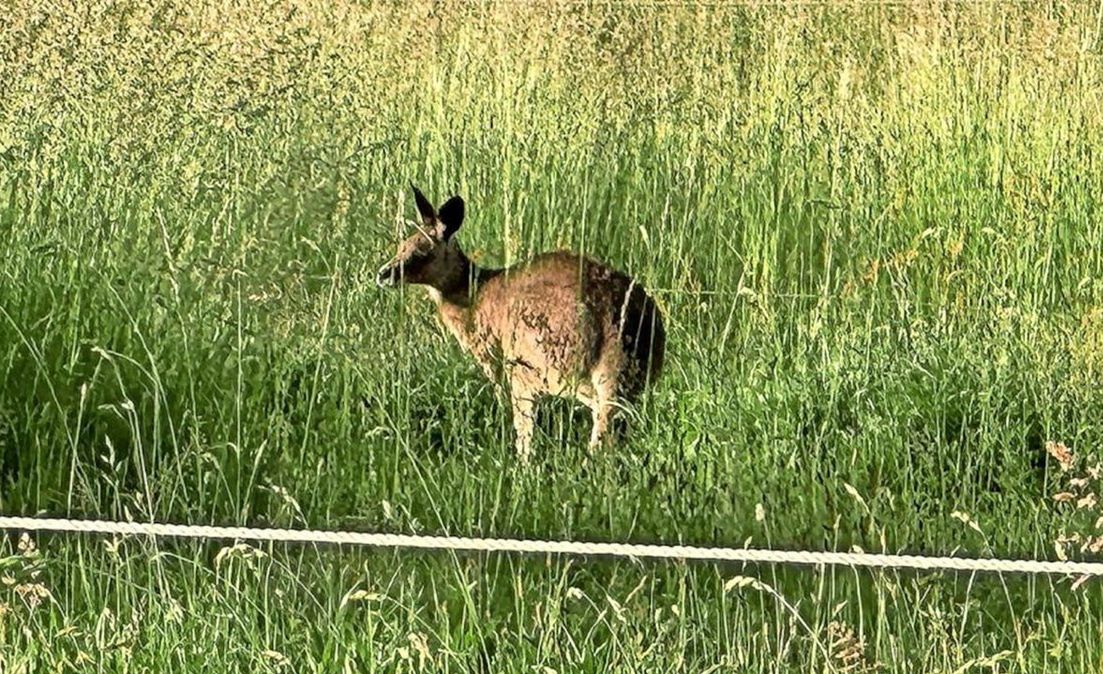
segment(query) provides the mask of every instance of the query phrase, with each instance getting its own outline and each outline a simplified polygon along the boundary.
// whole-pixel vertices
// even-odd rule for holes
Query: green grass
[[[1059,487],[1043,444],[1058,440],[1090,460],[1103,444],[1103,87],[1098,3],[740,6],[472,3],[354,4],[310,8],[276,0],[249,8],[100,2],[47,12],[17,1],[0,29],[0,512],[552,538],[1053,558],[1056,539],[1086,526],[1049,498]],[[836,671],[848,666],[834,620],[865,641],[861,662],[880,671],[1098,671],[1103,644],[1100,585],[1045,578],[931,575],[271,547],[257,560],[210,545],[48,536],[29,557],[8,541],[0,552],[0,671],[45,671]],[[516,464],[508,411],[442,328],[421,292],[381,293],[371,281],[413,216],[410,180],[436,199],[460,192],[469,206],[460,241],[479,261],[503,265],[558,246],[588,251],[637,276],[658,298],[668,321],[667,369],[628,444],[586,462],[587,413],[562,401],[543,405],[532,467]],[[28,591],[40,584],[53,598],[33,606]],[[739,574],[769,585],[725,588]],[[372,596],[341,604],[357,588]],[[951,515],[967,512],[979,532]]]

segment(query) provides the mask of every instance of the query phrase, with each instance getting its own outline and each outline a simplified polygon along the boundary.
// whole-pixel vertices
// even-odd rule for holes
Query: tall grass
[[[1103,169],[1103,98],[1098,3],[921,3],[790,6],[493,2],[331,3],[181,3],[122,2],[7,3],[0,33],[0,511],[486,535],[656,541],[1049,557],[1068,520],[1053,507],[1043,444],[1054,439],[1092,457],[1103,439]],[[580,671],[833,670],[847,624],[864,640],[862,662],[897,671],[990,668],[1079,672],[1099,664],[1099,590],[1028,579],[980,579],[532,560],[269,549],[265,558],[214,557],[219,547],[61,540],[41,540],[37,558],[11,551],[0,650],[8,671],[120,666],[126,652],[138,671],[204,665],[233,672],[247,666],[332,671],[346,664],[390,670]],[[564,402],[544,405],[532,469],[515,463],[507,409],[441,329],[421,293],[379,294],[370,281],[411,218],[410,180],[436,199],[457,191],[470,206],[460,241],[478,261],[505,265],[556,246],[588,251],[635,275],[658,296],[669,322],[668,368],[629,444],[586,462],[586,416]],[[754,584],[723,585],[735,574],[759,576],[789,602]],[[39,583],[54,597],[32,609],[26,596]],[[357,586],[372,596],[339,604]]]

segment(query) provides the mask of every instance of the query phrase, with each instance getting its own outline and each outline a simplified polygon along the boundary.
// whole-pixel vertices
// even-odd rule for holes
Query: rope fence
[[[1094,576],[1103,575],[1103,562],[951,557],[848,552],[784,550],[619,543],[607,543],[371,533],[364,532],[198,525],[0,516],[0,530],[150,536],[159,538],[224,539],[290,543],[323,544],[468,552],[496,552],[670,560],[756,563],[812,566],[842,566],[897,570],[983,572]]]

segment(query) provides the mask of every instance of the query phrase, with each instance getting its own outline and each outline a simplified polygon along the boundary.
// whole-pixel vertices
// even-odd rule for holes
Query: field
[[[51,6],[16,0],[0,7],[0,513],[425,533],[1020,557],[1092,556],[1103,411],[1103,14],[1098,2],[942,2],[769,4],[594,2],[138,2],[90,0]],[[13,534],[0,543],[0,671],[575,672],[1085,672],[1103,669],[1103,593],[1097,579],[886,572],[243,545]],[[438,322],[423,291],[380,292],[372,278],[414,219],[411,180],[437,200],[459,192],[469,207],[460,241],[477,261],[500,266],[558,246],[587,251],[635,274],[657,297],[668,319],[667,372],[637,410],[636,432],[626,444],[587,460],[588,412],[561,400],[543,405],[532,466],[516,463],[508,410]],[[1087,479],[1073,484],[1046,450],[1070,449]]]

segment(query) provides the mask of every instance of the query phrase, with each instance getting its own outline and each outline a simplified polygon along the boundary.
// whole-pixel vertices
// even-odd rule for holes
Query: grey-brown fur
[[[503,376],[508,383],[518,455],[526,462],[531,454],[535,401],[543,395],[573,396],[592,410],[591,450],[603,444],[610,436],[610,423],[620,401],[631,401],[661,373],[666,338],[661,314],[651,297],[628,276],[584,255],[562,251],[541,254],[526,262],[501,270],[482,269],[469,260],[452,238],[464,220],[464,201],[454,196],[437,210],[413,187],[423,227],[399,245],[396,256],[379,270],[377,281],[381,286],[394,286],[403,282],[427,286],[446,327],[475,359],[492,382]]]

